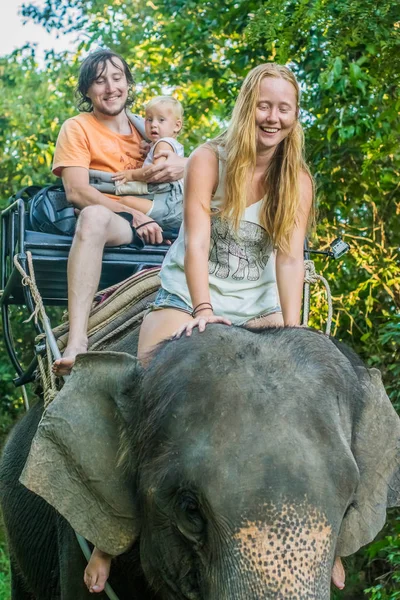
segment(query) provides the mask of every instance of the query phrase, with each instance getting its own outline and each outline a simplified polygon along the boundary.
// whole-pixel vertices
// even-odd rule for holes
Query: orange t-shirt
[[[56,145],[52,170],[53,174],[60,177],[64,167],[80,167],[109,172],[115,172],[123,170],[140,168],[143,161],[139,151],[141,137],[131,123],[131,134],[125,135],[118,134],[110,130],[100,122],[96,118],[92,113],[82,113],[65,121],[61,128]]]

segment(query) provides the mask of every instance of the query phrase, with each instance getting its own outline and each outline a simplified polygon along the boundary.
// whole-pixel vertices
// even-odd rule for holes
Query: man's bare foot
[[[74,365],[76,357],[79,354],[87,352],[87,343],[74,346],[68,344],[63,354],[62,358],[55,360],[52,366],[52,370],[55,375],[59,377],[69,375]]]
[[[109,575],[111,564],[112,556],[96,548],[95,547],[84,573],[84,582],[91,593],[98,593],[104,590],[105,585]]]
[[[340,557],[336,557],[332,570],[331,575],[331,579],[333,584],[340,590],[344,589],[345,585],[345,571]]]

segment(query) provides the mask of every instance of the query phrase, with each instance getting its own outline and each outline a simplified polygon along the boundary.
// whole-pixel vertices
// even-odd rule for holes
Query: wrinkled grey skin
[[[130,480],[135,492],[134,516],[138,531],[134,549],[147,582],[164,600],[327,600],[330,596],[330,573],[335,554],[346,555],[371,540],[384,523],[386,505],[398,504],[400,491],[399,464],[395,451],[399,436],[399,420],[389,402],[374,400],[373,376],[353,357],[348,358],[326,336],[303,329],[273,329],[257,334],[241,329],[213,325],[205,333],[163,344],[145,373],[132,358],[122,354],[90,353],[80,359],[68,385],[76,394],[112,396],[126,427]],[[29,491],[23,503],[18,500],[14,475],[10,477],[10,465],[24,435],[23,424],[7,447],[1,473],[2,504],[9,533],[13,560],[30,586],[35,571],[47,572],[38,564],[35,553],[52,527],[61,543],[48,546],[47,576],[58,591],[62,578],[75,588],[72,595],[66,585],[61,598],[69,600],[89,597],[78,583],[83,568],[67,568],[79,560],[67,535],[68,527],[48,506],[34,507],[42,501]],[[129,592],[125,597],[147,599],[149,592]],[[59,598],[40,589],[36,598]],[[127,577],[126,590],[141,581]],[[90,526],[90,512],[80,517]],[[67,564],[59,552],[70,553]],[[13,599],[29,598],[17,591]],[[17,536],[13,530],[17,519],[20,524]],[[121,584],[118,573],[114,573],[114,583]],[[47,517],[37,516],[47,510]]]

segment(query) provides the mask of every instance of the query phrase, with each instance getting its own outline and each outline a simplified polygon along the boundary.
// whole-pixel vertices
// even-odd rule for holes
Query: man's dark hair
[[[133,100],[133,95],[132,86],[134,82],[133,76],[127,63],[119,54],[108,49],[99,49],[90,54],[83,62],[80,68],[77,87],[76,89],[77,107],[81,112],[89,112],[93,111],[93,107],[91,99],[87,95],[87,91],[95,80],[105,72],[107,62],[111,62],[113,66],[119,69],[122,67],[114,60],[119,59],[123,65],[123,69],[129,88],[127,105],[131,104]]]

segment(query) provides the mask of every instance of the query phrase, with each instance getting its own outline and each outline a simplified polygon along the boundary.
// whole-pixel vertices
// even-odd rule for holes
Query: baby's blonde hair
[[[159,104],[169,104],[173,110],[174,116],[178,119],[183,123],[183,117],[184,111],[182,105],[180,101],[171,96],[157,96],[148,101],[145,106],[145,112],[149,109],[154,107]]]

